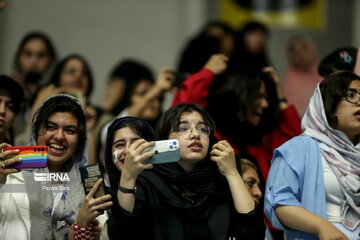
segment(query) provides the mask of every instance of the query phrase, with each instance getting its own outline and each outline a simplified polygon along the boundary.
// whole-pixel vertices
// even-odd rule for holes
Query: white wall
[[[107,76],[114,65],[121,59],[125,57],[135,57],[148,63],[156,73],[163,66],[174,67],[177,62],[177,56],[185,41],[190,35],[198,30],[207,20],[206,0],[76,0],[5,0],[7,4],[6,8],[0,13],[0,73],[11,74],[14,54],[22,36],[32,30],[41,30],[47,32],[53,40],[60,57],[76,52],[85,56],[91,64],[96,81],[92,99],[97,105],[102,102],[105,89]]]

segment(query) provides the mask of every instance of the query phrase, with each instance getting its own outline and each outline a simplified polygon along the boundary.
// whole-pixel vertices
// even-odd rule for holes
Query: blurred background
[[[245,22],[251,19],[260,21],[269,26],[270,34],[268,45],[269,58],[275,67],[281,75],[286,67],[286,41],[293,34],[298,33],[308,36],[315,42],[320,58],[324,56],[336,48],[344,46],[360,46],[360,31],[356,30],[360,23],[360,1],[356,0],[227,0],[107,0],[103,1],[95,0],[5,0],[6,7],[0,12],[0,74],[11,74],[13,67],[14,55],[22,37],[30,31],[39,30],[47,33],[54,43],[59,58],[72,53],[80,53],[89,61],[95,78],[95,85],[92,101],[98,103],[103,101],[107,79],[110,71],[119,60],[128,57],[146,61],[156,73],[164,66],[176,68],[179,59],[179,55],[189,38],[199,31],[209,20],[224,20],[236,28],[240,28]]]

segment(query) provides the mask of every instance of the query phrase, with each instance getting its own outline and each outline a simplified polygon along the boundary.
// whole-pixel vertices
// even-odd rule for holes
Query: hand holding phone
[[[98,164],[90,164],[92,165],[83,166],[79,168],[83,185],[85,191],[85,195],[88,195],[91,190],[96,183],[100,178],[103,178]],[[93,196],[94,198],[98,198],[102,196],[106,195],[105,186],[103,180],[97,190]]]
[[[145,163],[158,164],[176,162],[180,160],[180,148],[179,143],[177,139],[169,139],[171,140],[167,140],[155,141],[155,145],[151,147],[144,149],[145,153],[147,151],[153,151],[154,155],[146,160]]]
[[[20,162],[11,164],[6,167],[9,168],[13,168],[17,169],[28,168],[43,168],[47,167],[48,155],[48,150],[47,146],[43,145],[36,145],[32,146],[13,146],[5,147],[4,146],[3,151],[11,150],[15,150],[18,149],[19,151],[17,154],[9,155],[3,159],[5,160],[15,158],[19,158],[23,161]]]

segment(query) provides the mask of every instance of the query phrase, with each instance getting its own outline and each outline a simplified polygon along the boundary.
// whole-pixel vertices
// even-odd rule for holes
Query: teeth
[[[65,147],[55,144],[51,144],[50,147],[55,149],[58,150],[63,150],[64,148]]]

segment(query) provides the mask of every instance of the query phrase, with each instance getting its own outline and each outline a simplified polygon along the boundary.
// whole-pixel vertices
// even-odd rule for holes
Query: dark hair
[[[122,61],[117,65],[115,67],[112,71],[110,77],[110,81],[112,81],[112,78],[119,78],[123,79],[126,83],[123,97],[117,102],[112,111],[113,114],[116,115],[120,113],[123,109],[130,105],[131,97],[133,94],[134,90],[139,83],[144,80],[154,83],[155,82],[153,74],[150,68],[140,61],[128,59],[129,60]]]
[[[43,41],[47,47],[50,58],[50,64],[56,61],[57,55],[54,47],[52,42],[48,36],[45,33],[41,32],[35,31],[27,34],[23,37],[17,49],[14,60],[14,69],[19,72],[20,68],[19,63],[19,59],[25,45],[30,41],[35,39],[39,39]]]
[[[5,89],[9,94],[14,104],[13,110],[16,114],[17,113],[20,111],[21,105],[24,99],[24,91],[20,84],[13,79],[8,76],[4,75],[0,75],[0,89]]]
[[[343,72],[338,72],[330,75],[326,77],[319,85],[323,102],[325,112],[327,120],[329,124],[337,124],[337,119],[334,115],[337,107],[343,96],[343,92],[348,89],[350,85],[353,80],[360,80],[360,77],[352,72],[345,71]]]
[[[49,84],[55,84],[56,86],[60,86],[60,77],[63,70],[68,61],[73,60],[71,59],[76,59],[82,62],[84,66],[84,70],[86,75],[89,80],[88,88],[86,92],[85,91],[85,96],[90,96],[93,89],[93,81],[94,83],[92,72],[89,64],[86,59],[82,56],[78,54],[70,54],[62,59],[56,66],[49,79]]]
[[[221,40],[217,37],[211,35],[207,33],[201,33],[196,36],[189,40],[189,41],[183,50],[179,59],[178,68],[178,72],[188,74],[194,73],[202,69],[210,57],[214,54],[220,53],[220,48]]]
[[[81,154],[84,152],[87,139],[87,134],[86,119],[84,111],[78,99],[69,95],[63,94],[59,94],[53,96],[49,98],[39,107],[34,115],[32,122],[32,134],[36,143],[39,134],[39,130],[47,125],[49,117],[54,114],[58,112],[70,113],[77,118],[78,122],[78,130],[79,128],[78,136],[78,140],[77,147],[75,153],[77,154]]]
[[[156,141],[157,137],[154,131],[149,124],[142,120],[138,118],[132,117],[125,117],[119,118],[113,120],[111,124],[107,130],[107,135],[105,149],[105,164],[106,170],[109,175],[110,185],[113,190],[116,191],[120,178],[120,174],[118,170],[114,165],[112,157],[112,149],[114,137],[116,131],[122,128],[128,127],[142,138],[148,141]]]
[[[217,140],[214,135],[215,129],[215,123],[213,119],[209,113],[202,107],[196,103],[189,103],[187,104],[179,104],[174,106],[170,108],[165,112],[163,114],[160,118],[157,124],[156,131],[160,140],[168,139],[170,133],[179,128],[180,122],[180,118],[182,114],[187,113],[198,112],[202,117],[205,123],[209,126],[210,130],[210,136],[209,134],[210,142],[210,146],[217,142]]]
[[[254,21],[249,21],[237,32],[235,40],[236,45],[234,53],[230,62],[229,63],[228,69],[232,69],[236,70],[240,68],[246,70],[248,67],[260,69],[267,66],[271,65],[268,59],[266,49],[263,49],[263,51],[258,53],[254,53],[250,52],[245,42],[245,36],[250,32],[254,32],[259,31],[263,32],[267,36],[271,35],[270,34],[269,28],[264,24],[260,22]]]
[[[267,133],[278,126],[278,112],[279,114],[278,101],[274,80],[267,74],[255,69],[248,69],[235,72],[228,72],[228,73],[225,79],[221,79],[211,87],[206,108],[211,115],[213,117],[218,129],[224,136],[229,137],[235,141],[238,146],[248,143],[254,143]],[[259,90],[262,82],[264,82],[266,90],[269,107],[264,110],[261,121],[256,127],[247,122],[246,116],[246,112],[249,107],[252,107],[252,105],[259,96]],[[232,110],[230,111],[223,106],[230,105]]]
[[[318,71],[321,76],[325,77],[337,71],[353,71],[356,61],[358,48],[354,47],[341,47],[333,51],[322,59],[318,67]]]

